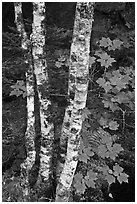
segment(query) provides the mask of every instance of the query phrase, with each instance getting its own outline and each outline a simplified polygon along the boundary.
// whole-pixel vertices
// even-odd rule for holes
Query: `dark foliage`
[[[114,71],[119,71],[119,67],[122,67],[120,75],[125,75],[126,79],[129,68],[132,64],[131,73],[134,68],[134,47],[135,43],[134,38],[135,14],[135,3],[126,3],[116,2],[106,3],[96,3],[95,12],[95,18],[91,40],[91,50],[90,55],[95,57],[101,61],[96,61],[90,70],[90,79],[87,106],[89,112],[85,112],[85,120],[83,126],[83,131],[88,135],[85,139],[85,144],[99,144],[98,137],[93,141],[88,133],[94,131],[100,126],[111,135],[117,134],[116,142],[123,147],[124,151],[120,153],[116,161],[121,166],[129,177],[128,183],[119,184],[118,182],[114,183],[108,189],[108,184],[102,180],[102,174],[99,174],[96,189],[91,187],[86,188],[83,194],[76,193],[75,183],[72,188],[73,202],[100,202],[104,201],[111,202],[134,202],[135,198],[134,191],[135,191],[134,176],[134,135],[135,131],[134,124],[134,109],[131,108],[132,104],[126,103],[125,101],[118,105],[122,110],[126,111],[126,116],[123,121],[123,113],[118,110],[113,112],[112,109],[105,108],[102,99],[111,98],[115,93],[111,93],[109,96],[104,94],[106,90],[103,83],[97,83],[98,79],[104,77],[107,83],[109,80],[105,74]],[[23,90],[19,96],[11,95],[12,88],[18,81],[22,81],[25,87],[25,65],[24,60],[20,46],[20,39],[17,34],[14,22],[14,10],[13,3],[7,2],[3,2],[2,7],[3,11],[2,15],[3,19],[3,85],[2,89],[3,93],[3,134],[2,138],[3,146],[3,201],[14,202],[18,202],[22,200],[21,187],[19,186],[20,166],[26,155],[25,148],[24,134],[26,127],[26,98],[22,96]],[[68,105],[67,88],[68,78],[68,62],[73,28],[76,3],[62,2],[56,3],[46,3],[47,15],[47,30],[45,56],[47,60],[50,83],[50,97],[52,102],[51,111],[51,119],[54,123],[55,127],[55,156],[53,162],[55,164],[59,149],[58,145],[65,107]],[[124,43],[124,46],[120,49],[109,50],[109,63],[111,64],[110,56],[116,60],[112,67],[110,66],[104,75],[104,67],[100,64],[104,61],[94,53],[99,49],[99,42],[102,38],[114,40],[118,39]],[[94,165],[98,168],[103,164],[97,154],[92,157],[86,155],[86,158],[80,157],[84,160],[79,162],[76,174],[79,173],[84,177],[89,170],[93,169],[97,172]],[[54,201],[54,187],[50,195],[47,199],[41,189],[35,189],[35,178],[32,184],[32,195],[30,195],[30,202],[49,202]],[[32,10],[32,3],[23,3],[23,14],[25,26],[27,33],[31,34]],[[135,85],[129,81],[126,83],[125,96],[129,90],[131,96]],[[38,159],[34,167],[34,177],[37,176]],[[37,119],[37,144],[39,141],[39,122]],[[113,163],[110,159],[106,159],[107,165],[112,169]],[[116,123],[110,122],[116,117]],[[38,107],[35,103],[35,108],[38,113]],[[106,47],[102,47],[103,51],[107,51]],[[133,76],[130,72],[130,76],[133,80]],[[85,159],[88,163],[84,163]],[[103,123],[101,120],[103,117]]]

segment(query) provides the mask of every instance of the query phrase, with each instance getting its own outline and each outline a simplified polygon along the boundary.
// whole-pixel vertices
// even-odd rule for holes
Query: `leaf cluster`
[[[25,96],[26,98],[26,88],[25,84],[23,80],[18,80],[15,85],[12,85],[11,88],[13,89],[10,94],[11,96],[14,95],[18,97],[18,96],[22,95],[24,99]]]
[[[108,37],[102,37],[102,39],[97,42],[98,48],[93,55],[93,56],[89,58],[90,67],[92,75],[93,75],[91,81],[93,84],[93,88],[97,89],[99,94],[94,94],[94,89],[92,90],[91,95],[88,100],[90,109],[86,107],[83,116],[83,126],[82,133],[83,143],[85,143],[81,145],[79,160],[87,165],[93,160],[97,159],[98,163],[101,162],[101,164],[95,165],[94,168],[88,169],[85,175],[79,172],[75,175],[74,180],[74,186],[78,194],[84,194],[87,188],[96,188],[99,180],[100,179],[107,181],[108,185],[109,186],[117,180],[120,184],[123,182],[128,182],[128,178],[129,176],[125,173],[123,168],[117,163],[119,154],[124,151],[123,147],[118,143],[116,141],[118,137],[116,133],[120,131],[121,123],[117,116],[122,113],[122,120],[123,124],[122,135],[125,128],[125,114],[129,115],[128,114],[132,111],[134,111],[134,95],[135,81],[134,60],[132,61],[133,63],[128,66],[118,66],[117,58],[120,54],[126,48],[126,43],[120,39],[117,38],[112,40]],[[100,67],[100,69],[104,69],[99,77],[94,81],[94,72],[96,76],[96,67]],[[99,130],[92,131],[92,126]],[[96,118],[98,125],[95,125],[94,121]],[[116,57],[112,57],[113,54]],[[99,64],[101,66],[96,66]],[[111,133],[110,135],[109,130]]]

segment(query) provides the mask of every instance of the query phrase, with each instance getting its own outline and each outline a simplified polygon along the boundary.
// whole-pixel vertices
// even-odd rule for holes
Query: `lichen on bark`
[[[30,42],[27,36],[27,34],[25,30],[22,15],[22,3],[20,2],[16,2],[14,3],[15,17],[15,21],[17,29],[21,38],[21,46],[23,50],[24,60],[26,63],[27,68],[26,75],[26,80],[27,100],[27,126],[25,134],[25,140],[26,150],[27,156],[25,160],[21,165],[21,184],[23,191],[24,202],[25,201],[27,201],[27,197],[29,193],[29,175],[33,165],[35,161],[35,157],[36,153],[35,148],[35,129],[34,124],[35,126],[34,107],[34,78],[33,76],[34,72],[31,59],[31,55]]]
[[[80,134],[82,126],[82,119],[83,109],[85,108],[86,104],[87,95],[88,87],[89,61],[90,43],[90,39],[92,27],[93,19],[94,7],[94,3],[89,2],[84,2],[82,3],[78,2],[76,8],[75,21],[73,35],[73,39],[71,48],[70,61],[70,70],[69,87],[70,93],[72,90],[74,94],[74,100],[72,100],[71,107],[66,109],[66,118],[63,120],[69,122],[69,128],[64,125],[63,126],[62,134],[61,138],[63,145],[66,143],[66,138],[68,138],[67,148],[67,152],[64,165],[59,181],[56,191],[56,202],[68,202],[69,198],[70,190],[77,164],[78,160],[78,154],[80,146]],[[70,111],[71,113],[69,118],[69,115]],[[69,108],[69,113],[68,111]]]
[[[45,42],[46,28],[44,24],[46,11],[45,8],[45,2],[33,2],[33,17],[32,32],[31,36],[32,44],[32,54],[34,66],[34,72],[36,76],[36,80],[38,96],[40,104],[40,120],[41,126],[40,153],[40,162],[39,173],[37,183],[38,186],[42,181],[43,183],[44,181],[46,189],[50,187],[52,183],[51,176],[52,178],[52,161],[53,143],[54,137],[53,124],[50,120],[49,118],[50,114],[50,107],[51,103],[49,99],[49,94],[48,92],[49,88],[47,66],[44,51]]]

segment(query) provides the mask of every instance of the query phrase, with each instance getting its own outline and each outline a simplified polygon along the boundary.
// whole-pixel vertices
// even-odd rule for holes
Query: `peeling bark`
[[[21,186],[23,187],[23,191],[24,201],[26,201],[26,199],[29,193],[29,174],[35,161],[35,157],[36,153],[35,148],[35,130],[34,123],[35,125],[34,108],[34,84],[33,69],[32,65],[31,56],[30,50],[29,41],[27,37],[27,33],[25,31],[24,25],[22,17],[22,3],[20,2],[16,2],[14,3],[15,15],[15,21],[17,28],[18,31],[21,38],[21,46],[23,50],[24,54],[25,61],[28,68],[26,74],[26,80],[27,100],[27,127],[25,135],[26,145],[27,158],[26,159],[21,165]]]
[[[66,140],[67,137],[68,139],[67,153],[64,166],[59,181],[56,191],[56,202],[68,202],[69,198],[70,190],[73,179],[74,174],[77,166],[78,158],[78,154],[80,146],[80,134],[82,126],[82,118],[83,110],[86,106],[86,102],[88,89],[88,85],[89,63],[90,41],[93,19],[94,7],[94,3],[90,3],[86,2],[81,3],[77,3],[76,12],[75,23],[73,35],[73,42],[71,48],[71,53],[70,60],[71,58],[69,82],[70,95],[74,95],[74,101],[72,101],[69,112],[66,115],[67,119],[64,119],[64,121],[68,121],[69,124],[63,126],[61,142]],[[65,110],[68,111],[68,109]]]
[[[45,37],[46,33],[46,29],[44,25],[46,11],[45,10],[45,2],[38,2],[40,3],[33,2],[33,21],[31,38],[32,42],[32,54],[34,66],[34,72],[36,76],[37,91],[38,93],[40,109],[41,132],[41,141],[40,157],[40,161],[39,174],[37,184],[38,185],[42,182],[44,182],[47,189],[51,186],[52,166],[52,161],[53,143],[54,137],[53,124],[50,120],[50,107],[51,103],[49,99],[49,86],[46,60],[44,55]]]

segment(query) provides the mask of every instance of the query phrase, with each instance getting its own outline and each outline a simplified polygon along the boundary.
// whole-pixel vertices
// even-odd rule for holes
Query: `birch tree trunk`
[[[75,92],[75,83],[77,70],[77,66],[76,65],[77,61],[74,61],[72,56],[74,51],[74,50],[78,49],[76,47],[76,40],[75,34],[78,29],[78,23],[77,23],[79,16],[77,15],[75,15],[75,18],[73,32],[73,36],[70,53],[69,64],[69,73],[68,90],[69,104],[65,111],[64,119],[63,121],[61,133],[60,142],[60,160],[59,158],[56,174],[57,180],[58,180],[63,169],[63,165],[64,166],[67,149],[67,143],[69,135],[69,132],[71,120],[71,115],[73,107],[73,104]]]
[[[33,21],[31,38],[32,42],[32,54],[34,66],[34,70],[36,77],[37,90],[38,94],[40,109],[41,132],[41,140],[40,159],[40,163],[39,174],[37,184],[38,185],[43,182],[45,183],[46,190],[50,187],[52,183],[52,178],[51,180],[52,174],[52,160],[53,144],[54,136],[53,127],[53,123],[50,122],[50,110],[49,110],[51,103],[49,99],[49,86],[46,60],[44,55],[45,37],[46,33],[46,29],[44,25],[46,11],[45,10],[45,3],[43,2],[33,2]]]
[[[16,2],[15,4],[14,2],[15,16],[15,21],[17,28],[18,31],[21,38],[21,46],[23,50],[25,60],[26,64],[28,67],[26,74],[26,79],[27,99],[27,127],[25,135],[26,145],[27,158],[26,159],[21,165],[21,185],[23,190],[23,194],[24,200],[25,202],[29,193],[29,174],[35,161],[35,157],[36,153],[35,148],[35,130],[34,123],[35,125],[34,108],[34,81],[32,64],[31,59],[30,47],[29,45],[30,43],[27,37],[27,33],[25,31],[22,15],[22,3],[20,2]]]
[[[74,95],[74,100],[71,104],[69,112],[65,115],[69,117],[63,121],[69,121],[67,127],[64,124],[62,132],[63,135],[62,140],[66,140],[64,139],[68,136],[67,153],[64,166],[59,181],[56,191],[56,202],[68,202],[69,198],[70,190],[73,179],[74,174],[77,166],[78,158],[78,154],[80,146],[80,134],[82,126],[82,116],[83,110],[86,106],[86,102],[88,89],[88,85],[89,63],[90,41],[93,19],[94,7],[94,3],[83,2],[83,3],[78,2],[76,8],[76,13],[74,30],[73,35],[73,43],[71,49],[71,54],[70,59],[71,59],[69,84],[70,92],[72,91]]]

